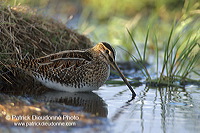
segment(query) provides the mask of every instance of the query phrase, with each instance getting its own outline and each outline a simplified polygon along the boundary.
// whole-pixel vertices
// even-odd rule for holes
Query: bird
[[[23,59],[17,62],[14,66],[24,71],[31,76],[40,82],[45,86],[52,89],[61,91],[74,92],[87,92],[91,91],[96,90],[102,86],[108,78],[110,74],[110,66],[114,68],[119,74],[128,87],[132,93],[132,96],[135,98],[136,94],[128,81],[120,70],[115,60],[115,55],[116,53],[113,47],[109,43],[105,42],[101,42],[90,48],[82,50],[67,50],[56,53],[50,54],[42,57],[30,59]]]

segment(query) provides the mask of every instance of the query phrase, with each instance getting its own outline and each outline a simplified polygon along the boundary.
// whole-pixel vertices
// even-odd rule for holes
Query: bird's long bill
[[[136,95],[136,94],[131,86],[123,74],[120,70],[116,63],[117,62],[113,62],[112,64],[111,62],[111,66],[120,74],[120,76],[126,84],[132,93],[133,97],[137,96]]]

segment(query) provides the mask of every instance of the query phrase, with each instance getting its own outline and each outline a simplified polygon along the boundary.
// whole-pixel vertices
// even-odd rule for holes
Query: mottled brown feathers
[[[39,79],[45,81],[50,81],[58,83],[62,85],[69,86],[77,88],[81,88],[88,85],[92,86],[99,87],[104,83],[108,76],[109,70],[108,64],[104,62],[102,62],[101,58],[96,58],[91,51],[93,49],[89,49],[85,50],[73,50],[65,51],[53,54],[38,58],[30,60],[22,60],[18,63],[18,67],[22,69],[37,79]],[[98,54],[97,57],[99,57]]]

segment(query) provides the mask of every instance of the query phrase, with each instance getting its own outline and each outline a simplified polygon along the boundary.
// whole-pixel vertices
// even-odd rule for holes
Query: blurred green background
[[[17,5],[28,6],[37,10],[38,13],[47,16],[51,17],[63,22],[69,27],[75,29],[80,33],[88,36],[93,42],[98,43],[96,42],[106,41],[112,44],[117,50],[120,50],[119,46],[126,50],[127,52],[121,50],[122,54],[118,54],[118,59],[130,60],[130,55],[126,52],[133,54],[135,53],[134,47],[132,43],[131,39],[127,31],[127,29],[129,30],[139,46],[143,47],[148,28],[150,29],[148,44],[148,48],[152,53],[155,52],[155,37],[158,44],[159,49],[162,49],[163,45],[167,41],[172,25],[175,24],[176,26],[175,30],[175,34],[179,35],[181,34],[182,38],[181,40],[183,44],[190,37],[194,37],[199,35],[200,31],[200,4],[199,0],[125,0],[121,1],[111,0],[9,0],[5,0],[0,2],[12,5]]]

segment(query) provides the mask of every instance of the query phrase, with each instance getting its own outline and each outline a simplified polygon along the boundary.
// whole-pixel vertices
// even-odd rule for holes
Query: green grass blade
[[[149,28],[148,28],[145,40],[145,42],[143,54],[143,61],[145,61],[146,60],[146,56],[147,44],[148,39],[149,35]]]
[[[159,54],[159,51],[158,46],[157,37],[155,33],[154,35],[154,41],[156,45],[156,67],[157,77],[158,79],[159,69],[158,71],[159,65],[159,56],[158,58]]]
[[[191,72],[195,73],[196,75],[200,76],[200,72],[199,74],[197,71],[192,70]]]
[[[131,57],[132,59],[134,58],[135,59],[135,63],[138,63],[139,65],[142,68],[142,70],[144,70],[144,72],[142,71],[143,74],[146,75],[145,77],[148,79],[151,80],[151,77],[145,65],[144,65],[134,56]],[[132,57],[134,57],[132,58]]]
[[[174,76],[173,73],[174,68],[176,68],[175,64],[176,58],[177,53],[179,48],[180,48],[181,45],[180,44],[177,48],[175,47],[179,44],[177,44],[180,38],[181,37],[177,37],[171,48],[169,55],[171,58],[169,64],[169,68],[170,66],[169,71],[169,76],[172,77]]]
[[[179,45],[176,50],[175,54],[174,63],[175,69],[173,71],[172,75],[177,75],[178,73],[178,69],[180,69],[180,67],[179,67],[181,63],[178,62],[181,60],[184,62],[184,60],[182,60],[182,58],[184,54],[187,50],[188,49],[184,49],[180,54],[181,55],[178,55],[178,51],[179,51],[182,45]],[[189,43],[190,37],[187,42],[188,45]]]
[[[176,63],[179,63],[178,67],[179,69],[177,73],[178,74],[182,73],[180,72],[186,73],[186,72],[188,69],[190,63],[192,63],[190,58],[190,61],[188,61],[189,56],[192,51],[197,44],[193,42],[194,40],[189,44],[188,42],[186,49],[185,47],[185,51],[184,49],[183,51],[178,59],[177,58],[178,62]]]
[[[127,30],[127,31],[135,47],[141,61],[142,61],[142,57],[136,43],[135,40],[134,40],[132,35],[128,29]]]
[[[169,48],[172,36],[174,29],[174,25],[173,25],[171,30],[170,33],[167,44],[164,51],[164,60],[162,70],[160,75],[160,79],[161,77],[162,79],[165,69],[168,77],[168,68],[167,64],[169,60],[169,55],[168,51],[169,53]]]
[[[187,76],[194,68],[193,65],[194,67],[200,57],[200,54],[196,54],[194,58],[193,57],[191,61],[189,61],[189,63],[185,70],[183,74],[183,78],[186,78]]]
[[[135,56],[131,55],[131,53],[130,53],[126,50],[120,47],[119,48],[123,50],[129,54],[136,65],[140,68],[142,68],[141,71],[143,75],[147,78],[151,77],[150,76],[146,68],[147,67],[143,65]]]

